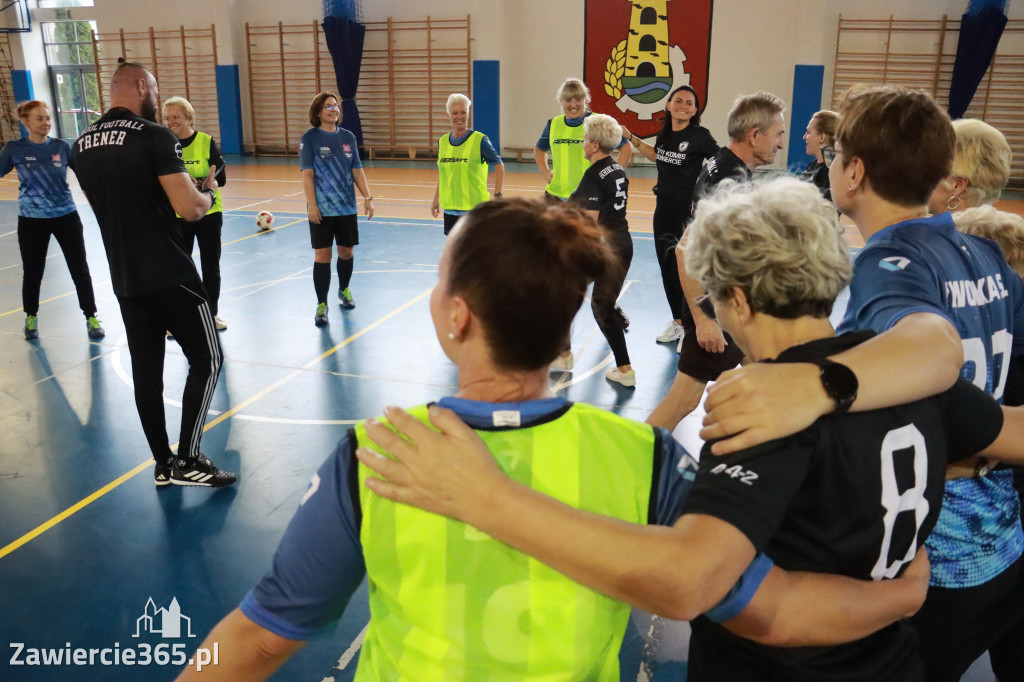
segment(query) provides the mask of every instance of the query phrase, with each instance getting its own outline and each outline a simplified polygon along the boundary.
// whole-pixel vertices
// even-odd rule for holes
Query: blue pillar
[[[16,102],[24,102],[34,99],[34,89],[32,83],[30,71],[25,70],[16,70],[12,69],[11,73],[14,97]],[[29,133],[23,124],[19,123],[22,138],[27,138]]]
[[[221,133],[220,146],[223,154],[241,154],[243,150],[243,134],[238,65],[228,65],[216,65],[216,79],[219,113],[220,135]]]
[[[789,123],[788,167],[790,171],[800,172],[814,159],[805,153],[805,144],[802,138],[807,125],[814,114],[821,109],[824,72],[824,65],[799,65],[795,65],[791,115]]]
[[[500,81],[499,62],[495,60],[474,60],[473,65],[473,84],[472,107],[473,128],[487,135],[499,156],[501,152],[500,137]]]

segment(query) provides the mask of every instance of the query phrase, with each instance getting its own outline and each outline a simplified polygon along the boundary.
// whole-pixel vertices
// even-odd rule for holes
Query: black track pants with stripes
[[[222,363],[222,354],[207,296],[200,281],[193,281],[144,295],[119,298],[131,359],[136,404],[146,438],[154,458],[162,464],[172,458],[167,434],[163,398],[163,380],[164,358],[167,344],[166,331],[170,331],[183,351],[189,367],[182,398],[182,417],[178,451],[181,458],[192,459],[198,454],[204,420],[210,406]]]

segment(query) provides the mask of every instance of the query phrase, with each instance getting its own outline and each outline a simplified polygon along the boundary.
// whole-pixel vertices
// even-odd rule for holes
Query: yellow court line
[[[350,336],[296,370],[223,413],[203,427],[204,433],[257,401],[336,352],[425,298],[433,289],[428,289],[363,329]],[[154,460],[150,458],[101,488],[4,547],[0,551],[0,558],[4,557],[37,537],[119,486],[154,464]]]

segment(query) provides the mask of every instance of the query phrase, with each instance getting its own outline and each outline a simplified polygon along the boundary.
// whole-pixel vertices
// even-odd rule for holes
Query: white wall
[[[825,64],[824,100],[828,101],[839,14],[849,18],[938,19],[945,13],[956,20],[968,5],[965,0],[717,0],[714,4],[707,111],[702,119],[720,141],[725,139],[725,116],[735,96],[765,88],[788,101],[792,98],[794,64]],[[585,0],[364,0],[364,21],[471,17],[472,59],[499,59],[501,71],[502,143],[510,147],[532,147],[547,118],[559,112],[553,93],[565,77],[582,75]],[[239,65],[243,90],[246,82],[245,21],[262,26],[277,23],[300,24],[322,18],[322,0],[113,0],[97,0],[92,10],[75,10],[75,18],[97,19],[100,31],[157,29],[217,25],[219,62]],[[34,55],[29,36],[23,60],[39,78],[35,82],[36,94],[47,92],[41,47]],[[1009,5],[1010,18],[1024,18],[1024,3],[1015,2]],[[248,96],[242,91],[243,119],[248,126]],[[790,128],[800,132],[806,122],[790,122]],[[776,165],[786,163],[781,153]]]

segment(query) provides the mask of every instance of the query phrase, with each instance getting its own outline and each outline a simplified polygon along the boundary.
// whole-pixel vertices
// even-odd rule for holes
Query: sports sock
[[[354,266],[354,257],[346,260],[339,257],[338,256],[336,265],[339,282],[339,289],[343,290],[349,287],[350,282]]]
[[[326,263],[314,262],[313,273],[313,278],[314,286],[318,303],[326,303],[331,281],[330,263]]]

